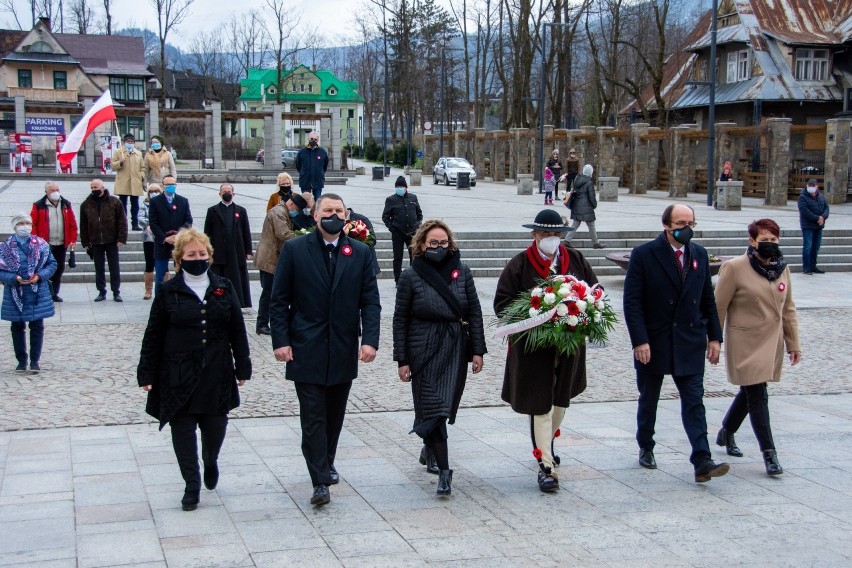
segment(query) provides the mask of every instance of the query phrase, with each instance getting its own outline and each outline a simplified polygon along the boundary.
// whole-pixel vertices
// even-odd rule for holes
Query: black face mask
[[[92,197],[98,199],[96,198],[100,198],[103,194],[103,191],[99,190],[92,190],[91,193]]]
[[[436,264],[440,264],[447,256],[449,252],[447,247],[438,246],[434,248],[426,248],[424,255],[426,259],[431,262]]]
[[[688,226],[687,227],[672,230],[671,233],[675,241],[683,245],[688,245],[692,238],[694,234],[692,228]]]
[[[320,222],[323,230],[328,234],[332,235],[336,235],[340,233],[345,225],[345,221],[341,219],[336,215],[331,215],[331,216],[322,218]]]
[[[310,140],[309,142],[309,146],[312,148],[316,147],[317,146],[317,142],[314,140]]]
[[[181,260],[181,269],[194,276],[199,276],[206,273],[209,267],[209,259],[200,259],[196,260]]]
[[[233,194],[229,193],[226,193],[222,195],[222,200],[226,203],[227,203],[231,202],[233,198]]]
[[[768,259],[773,259],[781,257],[781,253],[780,248],[778,243],[770,242],[758,242],[756,250],[761,257]]]
[[[292,193],[292,186],[288,185],[282,185],[280,186],[279,187],[279,195],[288,195]]]

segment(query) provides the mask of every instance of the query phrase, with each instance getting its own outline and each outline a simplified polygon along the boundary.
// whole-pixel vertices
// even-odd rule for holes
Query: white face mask
[[[54,202],[56,202],[60,200],[60,192],[58,191],[51,191],[49,195],[49,199]]]
[[[15,230],[16,235],[21,238],[25,238],[30,236],[32,231],[32,226],[23,224],[16,227]]]
[[[815,194],[816,193],[818,188],[815,186],[807,186],[807,189],[808,193],[813,194]]]
[[[540,251],[547,255],[553,255],[557,251],[561,241],[560,237],[554,236],[541,239],[538,244],[538,247]]]

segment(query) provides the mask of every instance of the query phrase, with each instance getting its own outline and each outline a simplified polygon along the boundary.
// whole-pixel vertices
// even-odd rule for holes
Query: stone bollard
[[[517,174],[517,195],[533,195],[533,178],[535,177],[531,174]]]
[[[410,169],[409,172],[410,179],[409,184],[411,186],[422,186],[422,170],[416,169]]]
[[[598,177],[598,194],[597,199],[600,201],[618,201],[618,185],[620,177]]]
[[[716,206],[717,210],[737,211],[741,210],[743,181],[716,181],[716,191],[717,195]]]
[[[355,174],[358,175],[365,175],[365,167],[361,166],[355,168]]]

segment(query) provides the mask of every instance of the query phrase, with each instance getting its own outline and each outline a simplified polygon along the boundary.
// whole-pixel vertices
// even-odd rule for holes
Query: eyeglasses
[[[690,228],[694,228],[697,226],[697,222],[691,222],[679,221],[681,222],[672,223],[672,226],[679,229],[682,229],[689,225]]]
[[[434,248],[439,247],[437,246],[446,247],[450,244],[449,240],[442,240],[440,241],[432,239],[434,240],[429,240],[427,243],[429,247]]]

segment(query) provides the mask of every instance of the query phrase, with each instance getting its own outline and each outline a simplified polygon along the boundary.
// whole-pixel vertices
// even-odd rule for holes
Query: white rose
[[[603,310],[605,306],[603,299],[602,297],[602,299],[595,302],[595,308],[599,310]]]
[[[556,300],[556,295],[553,293],[546,293],[543,298],[545,303],[549,305],[555,304]]]
[[[566,319],[566,323],[570,326],[577,326],[579,322],[579,320],[577,316],[567,316]]]
[[[543,290],[541,287],[535,287],[531,292],[531,296],[538,297],[542,296]]]
[[[568,313],[568,309],[565,303],[559,303],[556,308],[556,312],[558,316],[563,317],[567,315]]]
[[[597,311],[595,311],[593,315],[593,321],[596,322],[596,323],[601,321],[602,317],[601,313]]]
[[[534,317],[540,314],[540,310],[534,308],[530,308],[529,311],[529,313],[530,317]]]
[[[582,300],[578,300],[576,303],[577,307],[581,312],[585,312],[587,307],[587,303],[586,302]]]
[[[565,284],[563,284],[557,291],[558,295],[562,297],[563,298],[567,297],[571,292],[571,287]]]

